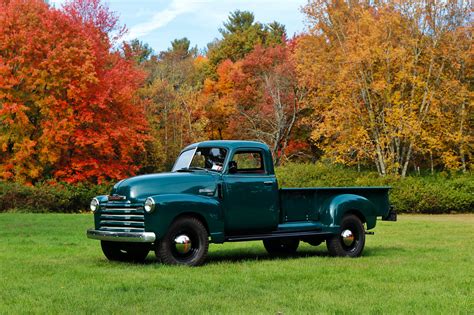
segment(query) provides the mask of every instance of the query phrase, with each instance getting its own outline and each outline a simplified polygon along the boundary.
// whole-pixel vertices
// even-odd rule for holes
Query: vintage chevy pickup
[[[271,255],[282,255],[295,253],[301,240],[315,246],[325,242],[331,256],[359,257],[364,249],[366,230],[374,229],[378,216],[383,220],[396,221],[397,214],[390,207],[388,197],[389,187],[293,188],[279,188],[273,165],[271,153],[264,143],[250,141],[208,141],[190,145],[181,152],[170,173],[151,174],[128,178],[117,183],[109,195],[98,196],[91,201],[90,207],[94,214],[95,228],[87,231],[87,237],[100,240],[103,252],[109,260],[126,261],[143,261],[153,248],[158,259],[165,264],[200,265],[205,261],[210,243],[262,240],[265,248]]]

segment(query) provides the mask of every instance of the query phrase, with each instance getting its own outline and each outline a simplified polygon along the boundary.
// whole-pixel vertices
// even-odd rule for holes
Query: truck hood
[[[195,172],[182,172],[164,173],[144,175],[128,178],[117,183],[113,188],[111,194],[121,195],[132,202],[143,202],[147,197],[162,194],[178,194],[180,193],[206,195],[204,196],[214,195],[219,174],[210,172],[205,172],[197,171]]]

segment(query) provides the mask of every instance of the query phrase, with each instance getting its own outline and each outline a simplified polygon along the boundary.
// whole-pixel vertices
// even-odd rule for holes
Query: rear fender
[[[371,229],[375,227],[376,221],[376,209],[374,204],[366,198],[355,194],[342,194],[330,198],[324,202],[321,211],[321,222],[330,227],[339,227],[342,219],[347,213],[353,213],[361,218],[367,225],[367,229]]]
[[[224,241],[224,223],[222,209],[220,202],[214,198],[203,196],[187,194],[163,194],[159,195],[151,196],[155,203],[155,210],[151,213],[145,213],[146,230],[155,232],[157,239],[161,239],[165,234],[171,224],[178,216],[189,215],[197,217],[201,219],[208,230],[211,237],[211,242],[220,243]]]

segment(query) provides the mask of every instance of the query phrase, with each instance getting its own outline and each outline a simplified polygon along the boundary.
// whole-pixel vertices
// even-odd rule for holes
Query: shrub
[[[429,213],[434,214],[460,212],[458,213],[474,212],[474,181],[471,174],[442,174],[419,176],[412,176],[402,179],[398,177],[387,176],[382,178],[375,172],[364,171],[359,173],[354,169],[341,166],[322,163],[310,164],[295,164],[290,163],[276,169],[278,179],[281,187],[306,187],[377,186],[391,186],[390,201],[400,213]],[[51,212],[74,213],[88,211],[90,199],[97,195],[106,194],[110,191],[110,185],[80,185],[60,184],[52,185],[43,183],[32,186],[26,186],[14,183],[0,181],[0,212],[10,211],[33,212]]]
[[[8,182],[0,182],[0,212],[10,211],[27,212],[49,212],[74,213],[88,211],[90,201],[94,196],[106,193],[110,190],[108,185],[81,185],[59,184],[52,185],[43,183],[32,186],[25,186],[20,184]]]
[[[368,171],[358,172],[353,169],[341,166],[321,163],[311,164],[290,164],[276,168],[276,172],[281,187],[292,187],[353,186],[391,186],[390,201],[400,213],[429,213],[434,214],[460,212],[474,212],[474,181],[472,174],[442,174],[419,176],[411,176],[403,179],[395,176],[380,177],[377,173]]]

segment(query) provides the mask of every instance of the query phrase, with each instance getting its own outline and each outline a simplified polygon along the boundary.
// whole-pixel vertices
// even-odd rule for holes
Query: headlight
[[[99,203],[98,199],[94,198],[93,198],[90,204],[90,208],[92,212],[95,212],[99,207]]]
[[[154,211],[155,207],[155,203],[153,199],[154,198],[148,197],[145,202],[144,208],[147,213],[150,213]]]

